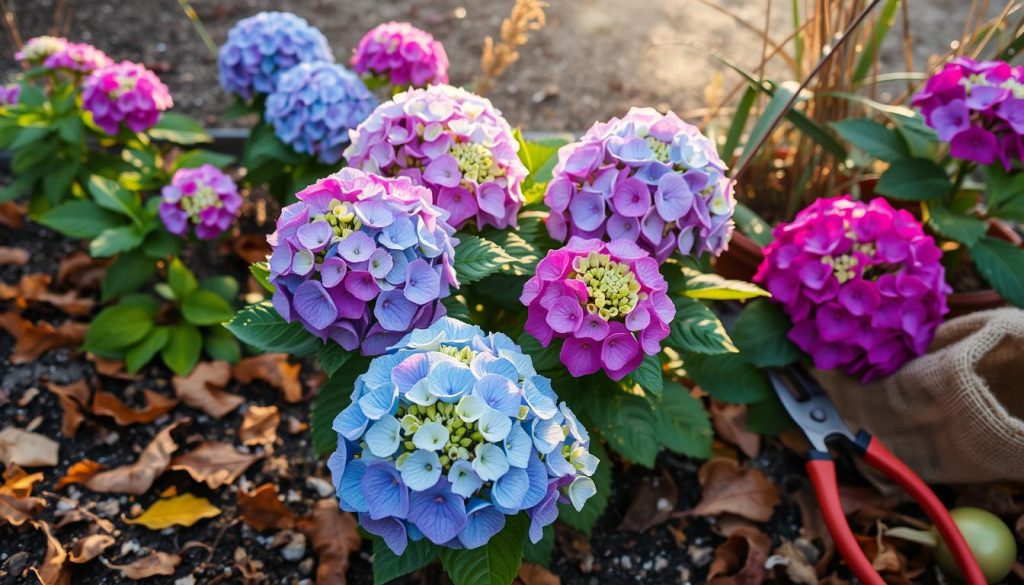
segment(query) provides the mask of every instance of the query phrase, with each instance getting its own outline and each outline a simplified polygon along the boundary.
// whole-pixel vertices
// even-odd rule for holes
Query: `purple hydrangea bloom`
[[[943,69],[928,80],[923,90],[913,97],[912,104],[920,109],[927,124],[935,130],[941,140],[949,143],[952,157],[984,164],[992,164],[999,160],[1009,172],[1014,162],[1024,158],[1024,67],[1011,65],[1002,61],[976,61],[967,57],[959,57],[947,63]]]
[[[480,328],[445,317],[428,328],[411,332],[370,364],[366,373],[357,378],[350,405],[337,416],[332,427],[338,434],[338,448],[327,461],[342,509],[357,513],[362,527],[383,539],[395,554],[402,555],[410,539],[425,538],[439,546],[473,549],[484,545],[504,528],[507,517],[526,511],[531,520],[529,535],[535,544],[543,537],[543,529],[558,517],[558,502],[571,503],[578,511],[597,490],[591,477],[600,461],[589,452],[589,434],[564,402],[560,404],[548,378],[538,375],[530,358],[504,333],[485,334]]]
[[[377,26],[368,32],[360,41],[351,60],[353,70],[360,74],[368,74],[384,77],[394,86],[424,87],[428,84],[448,84],[447,72],[449,64],[447,55],[442,44],[434,39],[430,34],[407,23],[389,22]]]
[[[19,51],[15,53],[15,58],[23,64],[30,67],[42,65],[48,57],[65,49],[69,42],[67,39],[46,35],[31,38],[25,43]]]
[[[234,182],[230,177],[212,165],[205,164],[197,168],[182,168],[175,173],[170,184],[163,187],[161,192],[162,198],[159,211],[162,220],[169,232],[181,236],[185,235],[190,225],[194,225],[197,237],[201,239],[212,239],[229,229],[241,209],[242,199]]]
[[[675,316],[675,305],[667,295],[667,283],[660,273],[658,262],[634,242],[622,239],[606,243],[596,239],[584,239],[574,236],[565,247],[552,251],[538,264],[535,275],[525,284],[520,301],[529,308],[525,329],[546,348],[554,338],[565,339],[559,357],[574,378],[602,370],[611,378],[617,381],[638,367],[646,355],[656,355],[661,349],[660,342],[669,335],[669,324]]]
[[[113,65],[114,61],[102,51],[88,43],[66,43],[62,49],[51,54],[44,59],[43,66],[49,69],[72,71],[85,74]]]
[[[20,92],[20,86],[17,84],[9,84],[5,86],[0,86],[0,107],[14,105],[18,103]]]
[[[95,71],[86,78],[83,89],[83,108],[92,113],[95,124],[109,135],[117,135],[122,123],[134,132],[142,132],[154,126],[159,120],[161,113],[173,106],[173,101],[167,88],[154,73],[142,65],[126,61]]]
[[[349,142],[349,131],[369,116],[378,102],[360,78],[339,64],[319,62],[299,64],[280,76],[276,89],[266,101],[265,118],[274,128],[276,135],[298,152],[315,156],[324,164],[333,164],[340,160],[344,148]]]
[[[360,349],[364,355],[378,355],[413,329],[428,326],[446,313],[440,299],[448,296],[451,287],[459,287],[453,266],[455,233],[445,220],[445,213],[431,204],[429,191],[404,179],[386,179],[347,167],[296,194],[300,202],[282,208],[276,231],[267,238],[273,249],[270,259],[270,282],[276,286],[272,305],[286,321],[298,321],[322,340],[331,339],[349,351]]]
[[[352,166],[387,176],[407,176],[415,183],[431,188],[435,204],[451,213],[449,222],[458,229],[475,217],[478,229],[488,224],[500,229],[516,225],[516,217],[525,200],[520,187],[528,172],[517,155],[519,146],[508,123],[487,99],[448,85],[435,85],[425,89],[416,89],[397,94],[393,100],[380,105],[351,135],[352,143],[345,151],[345,157]]]
[[[675,251],[685,256],[707,253],[718,255],[726,248],[734,226],[732,218],[735,207],[732,186],[725,173],[726,167],[719,157],[712,141],[671,112],[663,115],[650,108],[632,108],[624,117],[593,125],[579,141],[562,147],[543,199],[551,211],[546,221],[549,234],[561,242],[572,236],[610,240],[623,239],[635,242],[661,263]]]
[[[268,95],[274,91],[279,76],[300,63],[333,62],[334,57],[324,35],[304,19],[293,14],[281,12],[263,12],[241,20],[230,29],[227,41],[221,46],[218,57],[221,86],[227,91],[248,99],[258,95]]]
[[[926,350],[947,311],[946,296],[951,290],[945,281],[940,249],[908,210],[895,210],[881,197],[867,203],[852,201],[849,195],[818,200],[798,214],[793,222],[775,227],[774,241],[765,248],[765,257],[755,277],[785,309],[794,324],[788,337],[813,358],[815,366],[821,369],[839,368],[848,375],[859,376],[865,382],[889,375]]]

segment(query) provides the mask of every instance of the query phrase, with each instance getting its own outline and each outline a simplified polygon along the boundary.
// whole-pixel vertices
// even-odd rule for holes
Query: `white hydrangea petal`
[[[456,407],[455,412],[464,422],[475,422],[481,418],[487,411],[490,407],[479,397],[467,394],[461,397]]]
[[[512,426],[512,421],[508,416],[492,408],[488,407],[484,414],[477,423],[477,429],[488,442],[498,443],[503,442],[511,430]]]
[[[494,481],[501,477],[508,471],[509,467],[508,461],[503,451],[499,446],[489,443],[477,445],[475,452],[476,457],[472,460],[472,468],[483,481]]]
[[[405,460],[401,470],[402,479],[411,490],[418,491],[424,491],[434,486],[442,474],[442,467],[438,455],[432,451],[416,450]]]
[[[398,449],[401,441],[400,433],[401,429],[401,425],[397,419],[393,417],[387,416],[373,423],[366,432],[365,440],[370,451],[375,456],[384,458],[389,457]]]
[[[449,437],[449,433],[446,427],[440,423],[435,421],[431,421],[422,425],[415,433],[413,437],[413,443],[419,449],[430,451],[439,451],[448,441]]]
[[[581,511],[586,501],[597,493],[597,489],[595,484],[591,477],[581,476],[574,479],[568,489],[568,495],[572,504],[577,512]]]

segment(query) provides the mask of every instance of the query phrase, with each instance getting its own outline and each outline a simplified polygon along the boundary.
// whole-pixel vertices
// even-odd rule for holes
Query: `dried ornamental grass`
[[[509,17],[502,22],[500,40],[496,45],[490,36],[485,38],[481,59],[482,74],[476,83],[475,90],[478,95],[485,95],[507,68],[519,59],[518,48],[528,43],[530,32],[542,29],[546,24],[546,17],[544,10],[549,4],[540,0],[516,0]]]

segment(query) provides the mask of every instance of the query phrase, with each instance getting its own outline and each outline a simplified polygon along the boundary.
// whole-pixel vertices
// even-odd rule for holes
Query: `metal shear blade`
[[[788,413],[801,429],[815,449],[824,453],[828,453],[828,442],[840,436],[852,442],[856,441],[856,437],[838,414],[828,396],[822,392],[818,384],[805,373],[796,368],[788,367],[783,369],[769,369],[768,374],[772,385],[781,402]]]

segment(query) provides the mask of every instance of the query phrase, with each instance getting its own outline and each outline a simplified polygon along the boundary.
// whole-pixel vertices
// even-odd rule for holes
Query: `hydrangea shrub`
[[[47,58],[65,49],[69,42],[67,39],[48,35],[41,35],[30,39],[24,44],[20,50],[15,53],[15,59],[19,61],[24,65],[31,67],[43,65]]]
[[[84,109],[92,114],[94,123],[108,135],[117,135],[123,125],[134,132],[142,132],[154,126],[162,113],[174,104],[168,89],[153,72],[140,64],[127,61],[123,62],[94,71],[84,82],[82,97]]]
[[[520,300],[529,309],[525,329],[546,348],[554,338],[565,339],[559,357],[574,378],[603,370],[612,380],[618,380],[638,367],[646,355],[656,355],[661,349],[660,342],[670,334],[669,325],[675,315],[675,306],[666,293],[668,287],[659,270],[658,262],[647,252],[630,240],[616,240],[606,243],[599,240],[573,237],[565,247],[549,252],[537,266],[536,274],[525,284]]]
[[[343,152],[349,164],[368,172],[389,176],[403,176],[430,189],[436,205],[448,211],[450,222],[457,230],[474,219],[478,229],[488,225],[501,229],[516,225],[516,215],[524,203],[521,185],[528,172],[517,154],[519,146],[508,123],[487,99],[448,85],[436,85],[425,89],[416,89],[400,93],[390,101],[382,104],[352,133],[352,144]]]
[[[79,43],[65,42],[62,48],[48,55],[43,62],[43,66],[48,69],[61,70],[85,74],[113,65],[114,61],[102,51],[88,43]]]
[[[219,169],[208,163],[196,168],[183,168],[176,171],[170,183],[162,188],[161,193],[162,200],[159,209],[159,213],[164,225],[173,235],[184,236],[193,227],[198,238],[206,240],[215,238],[229,229],[241,210],[243,200],[234,181]]]
[[[542,538],[543,528],[556,520],[559,501],[571,502],[578,511],[597,490],[591,478],[599,462],[589,451],[589,434],[565,403],[559,403],[548,379],[537,374],[529,357],[503,333],[485,334],[480,328],[445,317],[426,329],[415,330],[370,363],[368,370],[357,379],[351,402],[334,420],[339,445],[328,461],[342,509],[358,513],[360,524],[368,531],[381,537],[395,554],[402,554],[410,541],[425,538],[438,546],[473,549],[484,545],[505,526],[506,518],[525,511],[530,519],[529,538],[536,543]]]
[[[940,249],[909,211],[893,209],[883,198],[864,203],[843,196],[818,200],[800,212],[792,222],[781,224],[774,229],[774,241],[765,248],[765,257],[755,277],[785,309],[794,324],[788,338],[811,356],[817,368],[838,370],[867,382],[893,373],[906,362],[926,350],[947,311],[946,296],[951,290],[945,281]]]
[[[273,248],[269,263],[270,281],[276,288],[272,305],[285,320],[298,322],[323,341],[329,339],[349,352],[358,349],[365,355],[379,355],[413,329],[427,327],[446,313],[440,301],[458,284],[453,267],[455,238],[444,213],[430,202],[430,192],[404,178],[384,178],[347,167],[296,194],[300,201],[282,209],[276,231],[267,238]]]
[[[428,33],[405,22],[389,22],[380,24],[369,31],[359,42],[351,60],[352,69],[360,74],[381,77],[396,87],[423,87],[429,84],[448,84],[448,58],[443,45]]]
[[[725,165],[718,155],[713,142],[673,113],[662,114],[650,108],[632,108],[624,117],[593,125],[580,140],[561,148],[543,199],[551,211],[546,221],[549,234],[556,240],[563,241],[572,236],[610,240],[622,239],[635,242],[661,263],[675,251],[684,256],[708,253],[717,256],[725,249],[732,231],[735,201]]]

